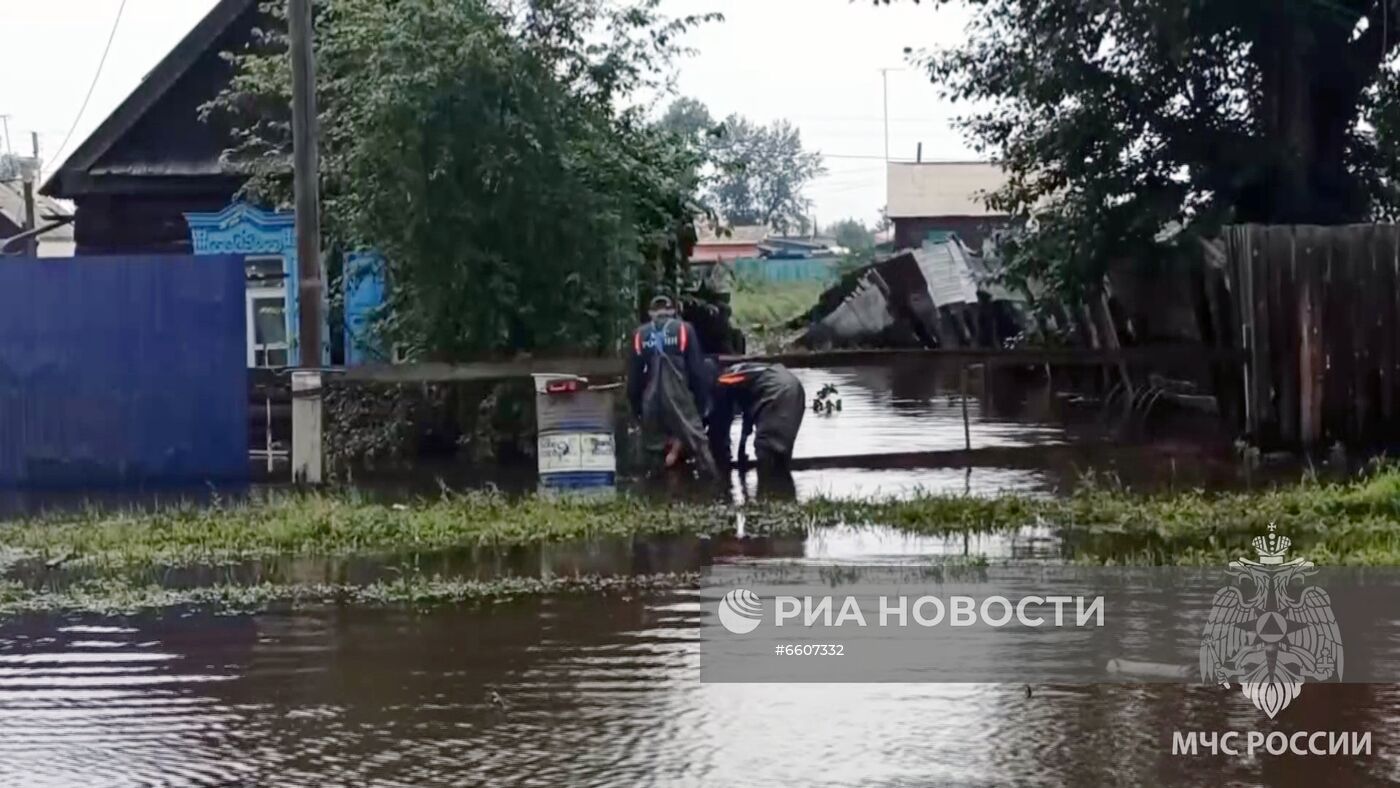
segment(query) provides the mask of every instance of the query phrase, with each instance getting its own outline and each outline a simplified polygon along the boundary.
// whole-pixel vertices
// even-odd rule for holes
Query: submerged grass
[[[784,535],[826,525],[887,526],[911,533],[939,535],[1043,527],[1059,534],[1066,560],[1094,563],[1155,564],[1217,564],[1249,552],[1249,541],[1274,523],[1295,542],[1296,552],[1328,565],[1351,564],[1400,565],[1400,468],[1384,467],[1347,482],[1304,481],[1263,491],[1209,494],[1193,491],[1143,496],[1118,487],[1086,486],[1067,498],[1048,499],[1011,495],[985,497],[921,494],[906,498],[852,500],[821,498],[798,503],[658,503],[626,496],[605,500],[529,496],[517,499],[490,492],[451,494],[409,505],[384,505],[333,494],[278,495],[264,500],[206,508],[180,507],[145,513],[89,513],[0,524],[0,554],[45,569],[83,567],[88,584],[50,593],[0,585],[0,605],[40,607],[95,606],[100,599],[190,600],[202,593],[235,597],[231,590],[151,591],[137,569],[224,564],[278,556],[369,557],[481,547],[504,547],[639,536],[716,535],[732,531],[741,512],[749,535]],[[361,601],[385,587],[379,584],[312,586],[293,582],[245,592],[281,600],[284,595]],[[476,593],[486,586],[469,581],[428,580],[441,596]],[[550,586],[530,586],[545,594]]]
[[[449,495],[408,505],[387,505],[358,501],[353,496],[283,494],[252,502],[210,507],[176,507],[149,512],[113,513],[89,512],[74,516],[45,518],[0,525],[0,551],[62,563],[153,564],[185,565],[216,563],[288,555],[347,556],[442,550],[459,547],[520,545],[647,534],[712,533],[728,528],[731,518],[725,506],[697,504],[660,507],[627,497],[601,502],[541,497],[510,498],[492,491]]]
[[[550,578],[511,577],[488,581],[432,576],[407,576],[396,580],[359,584],[303,583],[241,585],[227,584],[179,589],[152,584],[133,584],[116,577],[85,582],[60,589],[33,589],[11,581],[0,581],[0,615],[46,612],[92,612],[107,615],[131,614],[150,609],[181,606],[216,610],[227,613],[254,612],[274,606],[291,607],[331,604],[430,606],[457,603],[496,603],[545,594],[608,594],[624,596],[698,587],[701,578],[695,573],[673,573],[665,574],[603,577],[594,575]]]

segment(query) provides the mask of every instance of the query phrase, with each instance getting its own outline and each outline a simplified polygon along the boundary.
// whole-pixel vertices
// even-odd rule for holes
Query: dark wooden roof
[[[62,199],[89,194],[112,194],[225,189],[238,179],[221,168],[220,155],[229,145],[229,130],[216,122],[204,123],[197,118],[198,106],[215,97],[231,77],[231,66],[219,54],[245,45],[258,18],[257,0],[222,0],[173,48],[113,113],[79,146],[41,188],[41,193]]]

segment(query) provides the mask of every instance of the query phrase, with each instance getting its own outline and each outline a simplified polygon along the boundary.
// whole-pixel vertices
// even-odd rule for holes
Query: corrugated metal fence
[[[247,476],[248,420],[244,267],[242,257],[152,257],[9,258],[0,263],[0,485],[65,486],[242,479]]]
[[[840,258],[830,257],[826,258],[770,259],[747,258],[735,260],[731,263],[737,276],[771,282],[811,282],[824,283],[834,281],[838,276]]]
[[[1244,413],[1247,429],[1258,443],[1311,446],[1339,441],[1352,445],[1375,445],[1400,438],[1400,389],[1396,385],[1400,346],[1400,228],[1394,225],[1306,226],[1268,226],[1244,225],[1225,229],[1225,267],[1236,334],[1248,361],[1244,381]]]

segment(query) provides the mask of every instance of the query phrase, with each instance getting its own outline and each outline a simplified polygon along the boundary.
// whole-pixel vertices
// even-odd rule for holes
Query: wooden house
[[[202,120],[198,109],[228,85],[234,70],[223,54],[247,49],[257,27],[271,24],[260,11],[258,0],[219,0],[203,19],[170,51],[106,120],[79,146],[41,188],[43,195],[70,200],[76,205],[74,239],[76,255],[166,253],[204,255],[244,254],[247,267],[247,354],[249,367],[281,367],[300,363],[297,336],[296,252],[293,213],[266,211],[234,199],[245,180],[225,163],[224,152],[234,144],[231,131],[222,119]],[[324,330],[324,365],[343,358],[351,363],[368,359],[358,337],[350,339],[342,355],[340,338]],[[351,303],[368,311],[383,289],[367,293],[362,289]],[[347,315],[347,323],[363,327],[364,315]]]
[[[1000,188],[1006,181],[1006,175],[995,162],[893,162],[887,165],[887,215],[893,225],[895,250],[920,249],[926,240],[938,241],[949,233],[955,234],[974,251],[982,251],[984,241],[995,231],[1009,225],[1009,217],[988,208],[984,200],[985,195]]]

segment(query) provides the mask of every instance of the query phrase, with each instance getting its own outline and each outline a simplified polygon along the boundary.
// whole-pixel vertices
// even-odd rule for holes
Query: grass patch
[[[605,500],[531,495],[515,498],[492,492],[449,494],[408,505],[384,505],[335,494],[279,495],[256,501],[203,508],[188,506],[143,513],[89,513],[0,524],[0,553],[66,564],[162,565],[214,564],[275,556],[348,556],[443,550],[466,547],[509,546],[644,535],[716,535],[732,531],[740,512],[750,535],[792,535],[819,525],[879,525],[917,534],[939,535],[1006,530],[1041,524],[1065,532],[1073,558],[1098,556],[1105,560],[1155,553],[1165,564],[1192,550],[1243,549],[1273,521],[1300,546],[1328,559],[1400,555],[1400,470],[1388,468],[1345,483],[1308,481],[1263,491],[1213,494],[1186,492],[1144,496],[1119,488],[1085,487],[1066,499],[918,494],[908,498],[844,499],[819,498],[799,503],[658,502],[624,495]]]
[[[477,492],[421,501],[409,506],[368,503],[351,496],[324,494],[283,494],[256,501],[210,507],[183,506],[142,513],[89,513],[61,518],[43,518],[0,525],[0,551],[9,550],[13,555],[71,566],[80,564],[117,566],[217,564],[276,556],[345,556],[434,551],[477,546],[506,546],[630,536],[634,534],[716,533],[728,528],[733,515],[722,505],[659,506],[626,496],[603,502],[533,496],[514,498],[491,492]]]
[[[731,293],[732,323],[749,337],[752,350],[765,349],[777,350],[786,332],[785,325],[813,307],[821,294],[830,285],[818,282],[770,282],[740,277],[735,283]]]
[[[284,583],[208,581],[212,587],[175,590],[149,584],[164,568],[212,566],[277,557],[378,557],[482,547],[514,547],[583,540],[672,535],[713,536],[732,532],[740,513],[749,535],[797,535],[819,526],[888,526],[914,534],[941,535],[1043,526],[1059,534],[1067,561],[1110,564],[1221,564],[1250,552],[1250,540],[1273,523],[1294,541],[1295,551],[1324,565],[1400,565],[1400,469],[1384,468],[1348,482],[1304,482],[1263,491],[1217,494],[1189,492],[1142,496],[1120,488],[1087,487],[1065,499],[1043,499],[1011,495],[984,497],[922,494],[905,499],[817,499],[800,503],[659,503],[623,495],[609,500],[528,496],[519,499],[487,492],[445,496],[405,506],[375,505],[344,494],[283,495],[264,500],[209,508],[171,508],[151,513],[85,514],[0,524],[0,552],[31,568],[28,583],[0,583],[0,609],[101,609],[105,603],[141,607],[223,600],[232,605],[300,600],[395,601],[467,599],[510,588],[532,593],[552,593],[550,583],[589,584],[590,579],[481,581],[426,578],[417,569],[392,582],[310,584],[293,579]],[[78,580],[66,586],[49,580],[71,569]]]
[[[106,615],[134,614],[146,610],[179,606],[214,610],[226,613],[256,612],[273,606],[292,607],[331,604],[419,606],[466,603],[499,603],[533,595],[608,594],[625,597],[700,586],[700,576],[692,572],[629,576],[583,576],[544,578],[514,577],[483,581],[435,576],[406,576],[397,580],[360,584],[304,583],[241,585],[226,584],[177,590],[154,584],[134,584],[115,578],[90,581],[59,590],[28,588],[14,582],[0,582],[0,614],[9,615],[42,612],[91,612]]]

